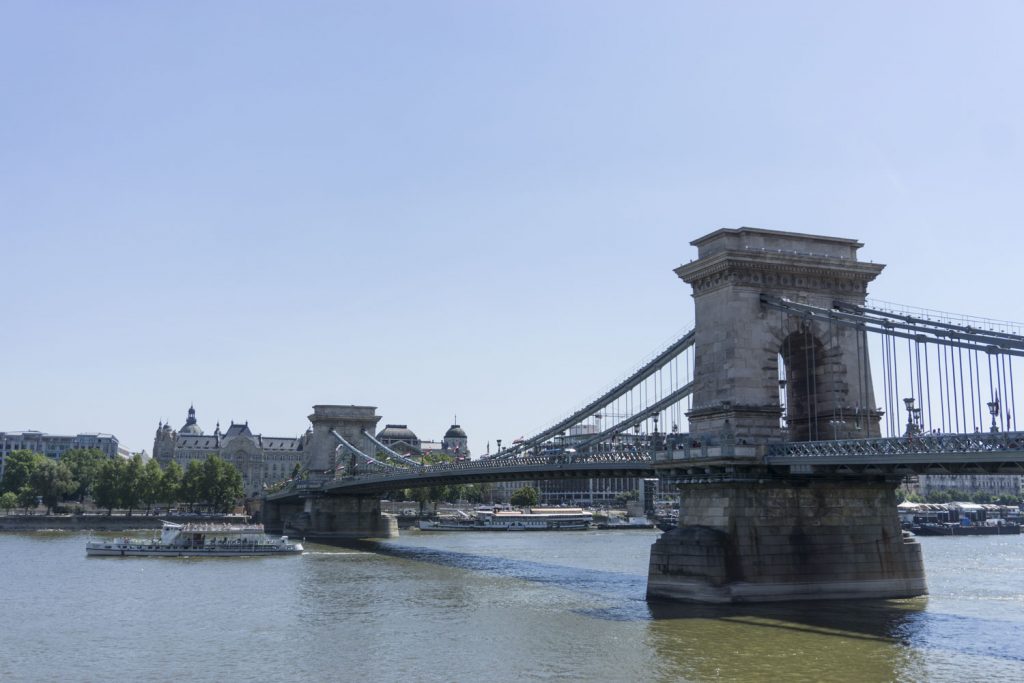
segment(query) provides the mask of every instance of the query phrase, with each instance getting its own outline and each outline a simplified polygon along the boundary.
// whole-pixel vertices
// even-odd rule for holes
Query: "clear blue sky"
[[[407,423],[422,438],[439,438],[457,413],[474,453],[542,427],[611,383],[690,324],[693,303],[672,269],[696,256],[690,240],[720,227],[752,226],[860,238],[863,258],[889,264],[871,295],[919,306],[1020,320],[1024,167],[1024,6],[1018,2],[468,2],[138,3],[32,1],[0,4],[0,236],[2,379],[0,430],[111,431],[129,448],[150,450],[159,419],[180,426],[194,401],[202,428],[244,420],[264,435],[298,435],[314,403],[374,404],[385,422]]]

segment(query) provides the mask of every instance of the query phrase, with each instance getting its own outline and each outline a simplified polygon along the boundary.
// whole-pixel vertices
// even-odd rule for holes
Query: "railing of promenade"
[[[788,457],[877,456],[881,458],[888,456],[935,454],[988,453],[995,451],[1024,451],[1024,432],[979,432],[968,434],[948,434],[924,433],[892,438],[885,438],[781,443],[767,445],[767,456],[769,463],[773,458]]]

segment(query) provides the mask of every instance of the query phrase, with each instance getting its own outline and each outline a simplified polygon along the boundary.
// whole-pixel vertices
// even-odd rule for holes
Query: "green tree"
[[[48,459],[44,456],[25,449],[12,452],[5,457],[5,462],[3,478],[0,482],[0,492],[13,492],[19,495],[22,488],[28,484],[32,473],[38,465]]]
[[[75,491],[77,485],[73,478],[70,470],[66,464],[45,458],[32,471],[29,481],[29,486],[33,491],[35,495],[41,497],[43,502],[46,506],[48,516],[52,511],[53,507],[63,500],[63,497]]]
[[[535,506],[540,498],[537,490],[531,486],[526,486],[520,488],[513,492],[510,498],[511,504],[516,506],[523,507]]]
[[[38,506],[37,495],[32,487],[26,483],[17,491],[17,504],[27,512],[30,508],[33,509]]]
[[[109,515],[113,508],[120,504],[120,489],[122,478],[121,470],[127,466],[121,458],[108,458],[102,463],[93,488],[93,499],[97,507],[106,508]]]
[[[203,464],[201,482],[201,494],[200,499],[206,501],[215,512],[228,512],[235,502],[244,496],[243,482],[240,471],[232,464],[225,461],[217,455],[211,454]]]
[[[162,474],[160,485],[160,499],[169,506],[179,500],[181,489],[182,479],[184,472],[180,465],[176,462],[172,461],[167,465]]]
[[[196,460],[191,460],[186,468],[182,477],[179,492],[179,496],[181,500],[188,504],[189,510],[193,510],[195,505],[202,499],[202,494],[203,464]]]
[[[141,455],[137,454],[128,460],[121,473],[118,486],[119,492],[120,505],[128,509],[128,516],[130,517],[134,509],[139,506],[142,492],[143,466]]]
[[[61,456],[60,462],[65,463],[69,469],[77,485],[73,495],[78,502],[84,502],[85,497],[91,495],[102,464],[107,457],[101,450],[94,448],[87,449],[73,449],[66,452]]]
[[[10,510],[16,508],[18,505],[18,499],[16,494],[12,492],[5,492],[0,495],[0,509],[4,510],[6,514],[10,514]]]
[[[153,503],[157,502],[160,498],[162,486],[162,477],[163,473],[158,462],[152,458],[143,465],[140,481],[140,499],[142,503],[146,505],[146,513],[149,514]]]
[[[635,489],[627,492],[623,492],[616,495],[615,498],[617,504],[624,505],[631,501],[635,501],[639,500],[639,492]]]

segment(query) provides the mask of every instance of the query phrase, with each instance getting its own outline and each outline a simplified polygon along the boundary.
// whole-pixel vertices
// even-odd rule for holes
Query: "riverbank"
[[[63,515],[0,515],[0,532],[17,532],[51,530],[70,531],[117,531],[155,529],[160,529],[163,520],[183,523],[200,521],[205,522],[238,523],[246,520],[242,517],[225,515],[221,516],[205,516],[201,517],[172,515],[168,516],[140,515],[109,515],[101,514]]]

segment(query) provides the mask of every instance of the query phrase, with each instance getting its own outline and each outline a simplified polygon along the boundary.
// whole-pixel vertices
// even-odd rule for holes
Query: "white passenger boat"
[[[592,521],[592,514],[580,508],[534,508],[528,512],[503,510],[485,511],[478,510],[473,517],[458,519],[424,520],[419,523],[420,529],[426,531],[522,531],[545,530],[584,530],[590,528]]]
[[[145,556],[200,557],[257,556],[271,555],[300,554],[303,550],[303,544],[289,541],[286,536],[275,538],[265,535],[262,525],[241,525],[212,523],[180,524],[164,521],[160,538],[142,539],[119,538],[111,540],[92,540],[87,543],[86,552],[88,556]]]

